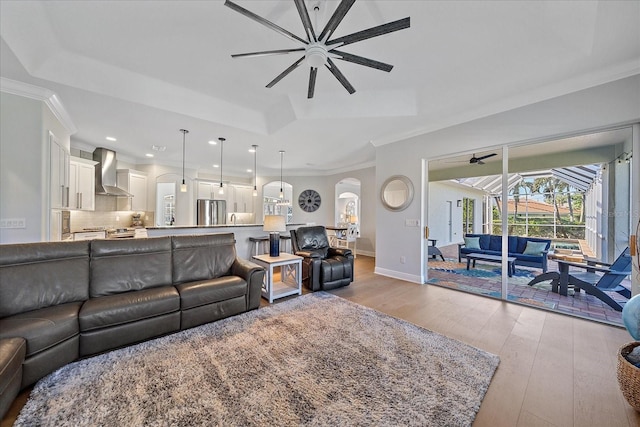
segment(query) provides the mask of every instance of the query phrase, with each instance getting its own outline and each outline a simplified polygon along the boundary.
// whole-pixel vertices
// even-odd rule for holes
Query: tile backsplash
[[[115,211],[71,211],[71,232],[76,232],[81,231],[86,228],[102,227],[109,228],[124,228],[132,226],[132,215],[136,213],[141,213],[142,217],[143,225],[148,226],[153,226],[153,212]]]

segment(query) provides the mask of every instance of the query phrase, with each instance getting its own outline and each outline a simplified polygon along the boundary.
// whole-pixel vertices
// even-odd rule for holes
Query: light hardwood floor
[[[330,292],[334,294],[499,355],[500,363],[473,426],[558,426],[595,427],[640,426],[640,415],[627,404],[619,390],[616,375],[617,350],[622,345],[633,340],[624,329],[614,327],[430,285],[420,285],[373,274],[374,258],[359,256],[356,261],[356,280],[351,285]],[[0,427],[10,427],[29,394],[24,391]],[[263,300],[262,305],[269,305]]]

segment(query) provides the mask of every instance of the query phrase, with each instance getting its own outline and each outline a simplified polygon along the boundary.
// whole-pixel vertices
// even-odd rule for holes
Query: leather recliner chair
[[[327,236],[326,229],[322,226],[312,226],[308,227],[301,227],[296,230],[291,230],[291,241],[294,254],[303,257],[302,266],[302,283],[312,291],[327,290],[349,285],[354,280],[354,259],[351,249],[331,247]]]

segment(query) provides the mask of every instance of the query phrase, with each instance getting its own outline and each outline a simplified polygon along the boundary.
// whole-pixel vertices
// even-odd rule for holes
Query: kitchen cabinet
[[[127,169],[122,169],[117,171],[117,186],[122,189],[130,193],[134,197],[118,197],[117,206],[117,210],[143,211],[147,211],[147,175],[143,172]]]
[[[201,181],[197,181],[197,199],[201,199],[222,200],[228,201],[229,191],[230,187],[226,184],[223,183],[224,194],[219,194],[220,187],[219,182]],[[227,211],[231,213],[230,209],[229,204],[227,204]]]
[[[69,209],[92,211],[95,209],[95,166],[97,163],[93,161],[74,157],[69,162]]]
[[[69,207],[69,161],[70,157],[69,152],[55,137],[50,131],[49,135],[50,147],[50,207],[54,209],[66,208]]]
[[[254,213],[254,203],[253,188],[248,186],[237,186],[231,186],[234,188],[230,192],[230,197],[232,197],[231,203],[230,212],[243,213]]]

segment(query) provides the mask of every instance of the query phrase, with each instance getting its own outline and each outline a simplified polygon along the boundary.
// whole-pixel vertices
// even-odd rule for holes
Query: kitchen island
[[[249,260],[254,254],[254,244],[249,239],[252,237],[268,236],[268,232],[263,231],[263,224],[220,224],[218,225],[196,226],[175,226],[147,227],[147,232],[149,237],[157,237],[173,235],[198,234],[221,233],[234,233],[236,241],[236,250],[238,257]],[[288,232],[306,224],[297,223],[299,224],[286,224],[287,232],[280,233],[288,236]]]

